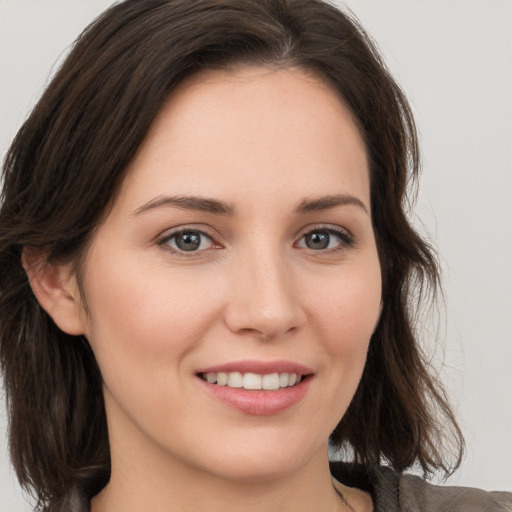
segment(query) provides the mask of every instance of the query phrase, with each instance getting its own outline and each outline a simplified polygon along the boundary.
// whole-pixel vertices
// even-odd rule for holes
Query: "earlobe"
[[[71,272],[71,264],[53,264],[48,262],[46,252],[25,247],[22,253],[22,263],[34,294],[42,308],[49,314],[60,329],[68,334],[75,335],[85,334],[85,325],[83,311],[75,275]]]

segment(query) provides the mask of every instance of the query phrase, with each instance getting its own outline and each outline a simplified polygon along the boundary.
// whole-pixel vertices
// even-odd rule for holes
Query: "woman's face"
[[[345,412],[355,392],[364,367],[369,341],[380,315],[381,276],[370,212],[369,172],[364,144],[348,111],[330,88],[300,69],[272,71],[250,67],[239,72],[207,72],[181,85],[163,108],[130,168],[113,208],[96,233],[85,262],[83,284],[88,313],[82,312],[83,330],[91,344],[102,373],[114,468],[136,462],[139,467],[160,465],[183,470],[199,470],[229,478],[263,478],[287,474],[325,456],[327,439]]]

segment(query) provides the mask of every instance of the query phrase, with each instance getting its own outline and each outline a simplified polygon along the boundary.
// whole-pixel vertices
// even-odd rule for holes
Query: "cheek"
[[[131,357],[136,364],[141,363],[145,360],[160,360],[174,358],[192,349],[201,339],[205,331],[218,316],[218,303],[215,284],[201,279],[191,279],[187,273],[140,265],[135,261],[117,261],[115,265],[98,265],[97,269],[87,281],[85,290],[89,308],[89,322],[88,337],[98,356],[104,351],[126,360]]]
[[[316,405],[315,413],[322,423],[327,436],[332,432],[347,410],[359,384],[366,362],[369,342],[377,324],[380,314],[381,292],[381,281],[380,266],[376,257],[360,265],[349,265],[338,269],[329,276],[323,277],[315,288],[310,287],[310,292],[308,304],[311,334],[316,341],[319,357],[319,385],[322,391]]]
[[[380,316],[381,294],[381,280],[380,267],[376,258],[371,265],[362,266],[360,271],[355,271],[353,267],[345,273],[343,271],[326,282],[316,295],[316,299],[311,307],[315,309],[315,328],[322,331],[327,351],[333,355],[352,355],[364,361],[369,341],[376,327]]]

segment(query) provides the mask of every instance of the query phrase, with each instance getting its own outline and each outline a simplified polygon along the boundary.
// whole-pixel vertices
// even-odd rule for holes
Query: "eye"
[[[159,242],[160,245],[164,245],[176,252],[187,252],[187,253],[203,251],[212,248],[214,245],[212,238],[204,232],[197,230],[186,229],[168,235]]]
[[[352,237],[347,233],[339,229],[329,228],[313,229],[302,236],[297,245],[298,247],[310,249],[316,251],[323,251],[340,248],[343,246],[347,246],[353,243]]]

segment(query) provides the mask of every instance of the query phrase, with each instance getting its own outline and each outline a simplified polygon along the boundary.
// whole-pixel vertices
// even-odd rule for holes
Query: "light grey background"
[[[445,346],[443,378],[449,389],[468,443],[468,452],[463,466],[447,483],[512,491],[512,112],[512,0],[348,0],[344,3],[357,15],[377,41],[392,71],[404,88],[412,103],[422,137],[424,168],[417,212],[441,252],[447,301],[446,318],[440,330],[442,343],[435,353],[440,360]],[[17,129],[40,94],[56,62],[65,55],[66,49],[88,22],[113,2],[108,0],[0,0],[0,154],[2,158]],[[32,510],[23,498],[9,465],[5,437],[5,411],[0,407],[0,512],[22,512]],[[427,324],[426,332],[434,329]]]

